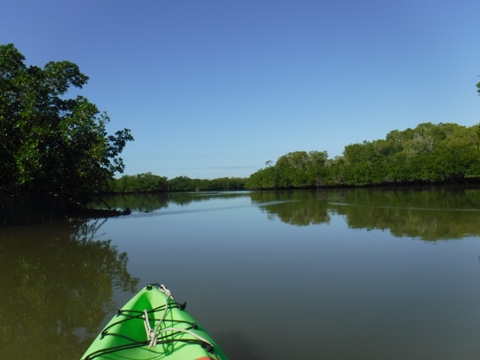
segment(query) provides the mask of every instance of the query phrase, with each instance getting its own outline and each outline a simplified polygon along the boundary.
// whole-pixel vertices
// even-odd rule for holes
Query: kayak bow
[[[185,309],[186,305],[177,303],[171,293],[164,285],[156,284],[149,284],[129,301],[106,326],[83,355],[82,360],[130,359],[135,360],[158,360],[162,359],[175,360],[229,360],[207,332],[194,319]]]

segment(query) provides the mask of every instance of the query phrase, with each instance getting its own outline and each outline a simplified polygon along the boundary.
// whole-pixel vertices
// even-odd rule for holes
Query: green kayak
[[[144,288],[128,302],[106,326],[81,358],[83,360],[129,359],[134,360],[151,360],[162,359],[173,360],[177,359],[186,360],[224,360],[228,358],[205,330],[194,319],[185,309],[185,304],[180,304],[176,302],[170,292],[164,285],[156,284],[150,284]]]

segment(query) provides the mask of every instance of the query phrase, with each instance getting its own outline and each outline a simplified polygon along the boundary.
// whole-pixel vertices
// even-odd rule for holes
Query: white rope
[[[159,290],[163,292],[167,297],[165,303],[165,307],[163,315],[156,327],[153,330],[150,324],[148,315],[148,311],[146,309],[143,311],[145,330],[146,330],[147,340],[150,341],[149,347],[153,347],[157,345],[158,336],[163,332],[172,331],[181,332],[186,333],[196,338],[202,342],[207,344],[213,348],[213,344],[206,339],[199,335],[187,329],[168,327],[170,328],[160,329],[160,328],[164,321],[169,310],[168,302],[170,298],[174,300],[174,298],[170,291],[163,284],[159,285]]]
[[[212,347],[213,348],[214,346],[209,341],[197,334],[187,329],[176,328],[170,327],[172,328],[166,328],[159,331],[159,334],[166,331],[171,331],[184,332],[189,334],[205,343],[206,343]]]
[[[163,292],[167,295],[167,301],[170,296],[173,300],[173,296],[170,291],[170,290],[166,288],[163,284],[160,284],[159,286],[159,290]]]
[[[144,322],[147,338],[150,342],[150,348],[152,345],[153,342],[155,347],[156,344],[156,340],[157,338],[155,330],[151,328],[149,321],[148,314],[147,310],[144,310]]]
[[[174,300],[174,298],[170,291],[162,284],[158,286],[159,290],[163,292],[167,297],[165,303],[165,307],[164,312],[162,317],[157,325],[153,330],[150,325],[150,321],[148,316],[148,312],[146,309],[143,311],[144,323],[145,328],[147,337],[147,341],[149,341],[149,347],[155,347],[157,344],[157,340],[161,333],[169,331],[173,331],[186,333],[190,335],[204,343],[214,348],[214,345],[206,339],[199,335],[187,329],[177,328],[172,327],[161,329],[160,328],[164,321],[169,310],[169,306],[168,302],[170,298]],[[219,355],[216,355],[217,360]],[[171,336],[177,335],[176,333]]]
[[[168,302],[170,298],[174,299],[170,291],[162,284],[159,286],[159,290],[166,294],[167,296],[165,303],[165,307],[163,315],[159,322],[153,331],[152,336],[151,338],[148,338],[150,341],[149,347],[155,347],[157,342],[157,338],[156,334],[160,332],[159,330],[163,322],[166,317],[168,310],[169,312]]]

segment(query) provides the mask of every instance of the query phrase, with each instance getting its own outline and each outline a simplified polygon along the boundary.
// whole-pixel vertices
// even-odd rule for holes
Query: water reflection
[[[431,246],[422,241],[391,241],[392,236],[432,240],[479,235],[480,189],[437,188],[428,190],[350,190],[134,195],[107,200],[111,207],[129,208],[140,213],[106,221],[60,223],[0,228],[0,322],[0,359],[78,359],[99,330],[100,323],[128,299],[138,283],[130,274],[140,277],[142,284],[160,280],[173,285],[191,303],[193,312],[232,358],[266,359],[289,358],[401,359],[426,358],[449,359],[462,352],[464,358],[474,358],[478,351],[476,336],[479,332],[478,299],[480,291],[478,267],[479,243],[476,239],[452,242],[444,241]],[[127,272],[127,255],[118,250],[129,252],[131,260]],[[303,331],[277,331],[281,327]],[[360,231],[356,229],[381,229],[386,231]]]
[[[344,215],[349,227],[357,229],[374,229],[389,230],[395,237],[416,237],[426,240],[457,239],[480,234],[480,225],[478,218],[480,211],[480,190],[476,189],[454,188],[435,188],[433,189],[399,190],[360,190],[337,192],[332,198],[329,208],[339,214]]]
[[[287,224],[298,226],[329,224],[333,215],[342,215],[350,228],[371,230],[376,229],[390,231],[395,237],[412,237],[427,240],[452,239],[480,235],[480,224],[477,220],[480,212],[480,189],[472,188],[441,187],[426,189],[355,189],[304,191],[235,192],[210,192],[146,195],[127,195],[107,198],[107,203],[112,207],[120,209],[129,209],[140,212],[161,212],[171,205],[176,205],[176,210],[170,213],[181,213],[178,207],[220,199],[247,198],[272,220],[276,218]],[[212,211],[211,207],[206,206],[202,208],[189,208],[189,211]]]
[[[394,190],[376,190],[368,189],[276,192],[265,192],[251,193],[252,201],[258,205],[267,214],[270,219],[277,217],[282,221],[289,224],[302,226],[316,224],[328,224],[330,220],[330,214],[337,214],[342,215],[350,228],[372,230],[372,229],[389,230],[395,237],[414,237],[426,240],[457,239],[472,236],[480,235],[480,224],[477,220],[480,213],[480,190],[468,188],[432,188],[434,189]]]
[[[160,193],[162,194],[140,194],[132,195],[134,194],[119,195],[105,196],[103,199],[105,203],[93,204],[91,205],[98,208],[108,208],[106,207],[122,210],[131,209],[129,210],[140,212],[152,212],[156,210],[168,207],[169,198],[168,194]]]
[[[328,202],[324,192],[302,191],[294,191],[290,192],[256,192],[251,194],[252,202],[257,204],[262,211],[266,212],[269,218],[272,219],[276,216],[283,222],[293,225],[302,226],[317,224],[329,223],[331,218],[328,212]]]
[[[92,222],[75,222],[19,227],[14,226],[0,228],[0,261],[2,268],[0,275],[0,293],[5,294],[0,297],[0,352],[1,358],[18,358],[21,351],[21,358],[52,359],[78,359],[97,333],[98,329],[106,315],[118,307],[112,299],[115,288],[131,292],[135,291],[138,280],[131,277],[127,270],[127,253],[119,253],[109,240],[97,240],[96,235],[102,223],[98,221]]]
[[[106,196],[103,198],[104,202],[97,204],[92,204],[92,206],[99,208],[113,208],[121,210],[129,209],[133,211],[144,212],[152,212],[166,208],[168,208],[169,204],[184,206],[194,203],[204,202],[219,198],[224,199],[231,199],[241,197],[248,197],[250,192],[244,191],[226,192],[197,192],[193,193],[189,192],[183,193],[171,193],[149,194],[131,194]]]

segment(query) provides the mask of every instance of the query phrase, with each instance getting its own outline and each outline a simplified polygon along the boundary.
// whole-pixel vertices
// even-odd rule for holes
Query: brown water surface
[[[325,191],[210,193],[124,196],[108,199],[109,205],[134,210],[131,216],[84,222],[60,222],[42,225],[0,227],[0,359],[78,359],[107,320],[141,287],[150,282],[162,282],[170,288],[179,301],[188,301],[188,309],[211,333],[231,359],[369,359],[476,359],[480,351],[480,189],[438,188],[417,190],[333,190]]]

